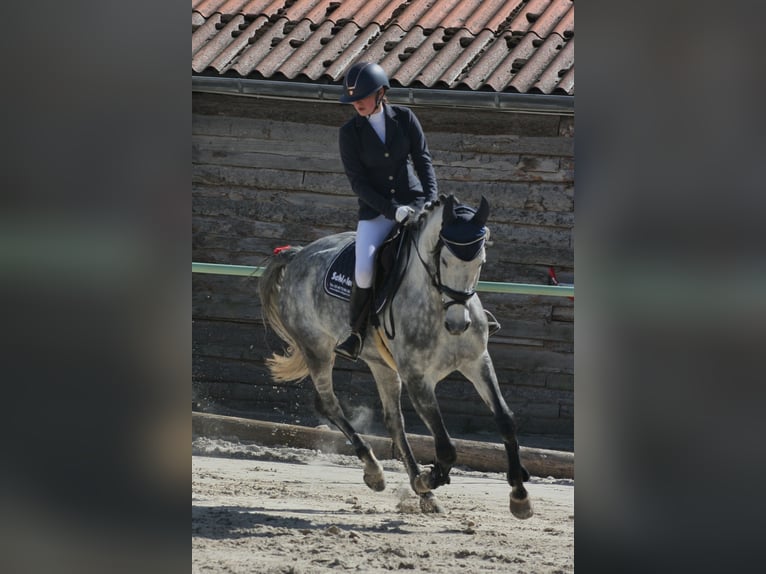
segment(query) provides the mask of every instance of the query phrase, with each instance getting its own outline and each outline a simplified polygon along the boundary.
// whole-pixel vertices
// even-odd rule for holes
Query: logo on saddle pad
[[[343,273],[333,272],[325,286],[327,292],[332,295],[348,300],[350,299],[351,292],[353,283],[352,279]]]
[[[355,241],[352,241],[341,250],[332,261],[324,279],[324,289],[327,294],[346,301],[350,300],[353,281],[355,262]]]

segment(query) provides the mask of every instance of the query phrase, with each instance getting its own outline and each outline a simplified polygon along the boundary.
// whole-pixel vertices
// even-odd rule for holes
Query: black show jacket
[[[393,221],[397,207],[415,202],[421,205],[427,201],[435,200],[438,195],[437,185],[431,157],[422,128],[416,116],[409,108],[384,104],[384,110],[386,126],[385,145],[380,139],[367,119],[358,115],[350,120],[340,128],[339,141],[341,159],[353,191],[359,197],[359,219],[366,220],[382,215]]]

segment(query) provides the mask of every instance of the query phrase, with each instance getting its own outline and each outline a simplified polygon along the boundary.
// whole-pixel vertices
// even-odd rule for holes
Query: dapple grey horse
[[[450,482],[449,472],[456,460],[456,449],[444,425],[435,393],[436,384],[455,370],[465,375],[491,411],[505,445],[508,461],[507,479],[511,487],[510,512],[519,519],[532,516],[532,508],[524,483],[530,475],[521,463],[513,416],[500,392],[497,377],[487,348],[488,320],[475,290],[485,258],[486,220],[490,209],[485,197],[477,210],[460,204],[454,196],[441,196],[407,221],[413,246],[397,291],[382,310],[381,324],[369,326],[361,358],[372,372],[382,402],[384,422],[398,450],[423,512],[443,512],[432,490]],[[385,489],[384,473],[369,444],[355,430],[346,417],[333,390],[334,346],[348,331],[348,303],[325,293],[323,279],[333,259],[354,236],[354,231],[323,237],[304,247],[289,247],[271,256],[258,283],[264,318],[287,345],[284,355],[274,354],[267,362],[275,381],[297,381],[309,375],[316,389],[316,408],[347,436],[364,465],[364,482],[376,492]],[[406,437],[400,400],[403,383],[414,407],[435,439],[435,462],[431,469],[421,471]],[[453,231],[473,230],[476,239],[463,242],[448,239]],[[393,321],[396,333],[391,340],[386,335],[386,321]]]

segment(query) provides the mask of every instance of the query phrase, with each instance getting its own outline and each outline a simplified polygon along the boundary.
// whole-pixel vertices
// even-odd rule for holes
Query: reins
[[[403,281],[408,266],[410,255],[410,241],[406,240],[410,238],[414,244],[414,237],[412,232],[402,224],[399,245],[395,257],[397,263],[395,267],[396,277],[392,287],[388,306],[389,322],[391,326],[391,332],[389,332],[385,319],[385,310],[383,325],[384,331],[388,339],[391,340],[395,337],[395,324],[393,316],[393,301]],[[406,249],[402,255],[402,248]]]

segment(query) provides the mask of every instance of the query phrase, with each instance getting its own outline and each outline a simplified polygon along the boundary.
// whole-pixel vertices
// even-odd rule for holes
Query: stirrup
[[[501,325],[490,311],[484,309],[486,316],[487,314],[488,326],[488,337],[490,337],[496,333],[501,329]]]
[[[352,361],[356,361],[363,347],[363,340],[360,334],[352,332],[343,342],[336,346],[334,350],[336,354]]]

